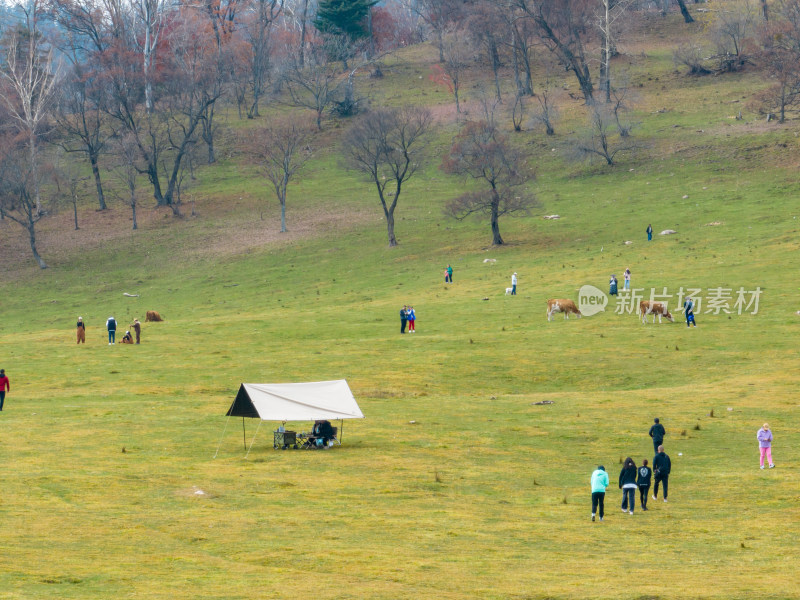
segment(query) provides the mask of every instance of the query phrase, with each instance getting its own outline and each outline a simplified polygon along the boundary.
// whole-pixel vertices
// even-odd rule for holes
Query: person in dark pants
[[[652,239],[653,229],[651,224],[649,224],[646,230],[647,235],[648,237],[648,241],[652,241]]]
[[[136,339],[135,343],[140,344],[141,325],[138,319],[139,318],[135,318],[132,326],[134,330]]]
[[[637,469],[633,459],[628,456],[625,460],[619,476],[619,487],[623,493],[623,498],[621,507],[623,512],[627,512],[631,515],[634,515],[635,500]]]
[[[658,452],[653,460],[654,485],[653,500],[657,500],[658,491],[659,487],[659,483],[663,483],[663,500],[667,503],[668,491],[668,480],[671,469],[671,461],[669,457],[664,451],[663,446],[658,446]]]
[[[8,378],[5,374],[4,369],[0,369],[0,411],[4,410],[3,409],[5,395],[7,391],[10,392],[10,383]]]
[[[110,316],[106,324],[107,326],[109,342],[109,346],[115,343],[115,334],[117,325],[115,320],[113,316]]]
[[[684,305],[683,304],[687,325],[687,329],[691,325],[697,327],[695,319],[694,310],[694,300],[690,297],[685,300]]]
[[[665,434],[665,429],[660,423],[658,418],[654,418],[654,423],[651,427],[649,431],[649,436],[652,438],[654,450],[654,453],[658,453],[658,447],[662,445]]]
[[[615,296],[618,295],[618,282],[616,276],[612,273],[609,283],[609,295]]]
[[[403,334],[405,333],[408,315],[407,311],[407,307],[404,305],[400,311],[401,328],[400,333]]]
[[[446,276],[445,281],[451,283],[453,282],[453,269],[452,267],[449,263],[446,269]]]
[[[643,458],[642,465],[638,470],[637,484],[640,495],[640,501],[643,511],[647,510],[646,504],[647,504],[648,495],[651,484],[652,469],[648,465],[648,460]]]
[[[609,480],[608,475],[601,464],[591,475],[592,501],[592,507],[591,520],[595,522],[595,516],[599,506],[599,519],[603,522],[604,512],[604,503],[605,491],[609,484]]]

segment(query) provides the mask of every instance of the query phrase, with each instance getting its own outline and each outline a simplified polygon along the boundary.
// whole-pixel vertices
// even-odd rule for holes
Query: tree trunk
[[[309,0],[304,0],[303,5],[301,31],[300,45],[299,64],[302,70],[304,66],[305,43],[306,41],[306,28],[308,8]]]
[[[40,190],[36,157],[35,133],[32,129],[29,134],[29,156],[31,172],[34,186],[35,198],[36,214],[38,215],[42,213],[42,208],[40,194]]]
[[[686,23],[691,23],[695,21],[690,14],[687,8],[684,0],[677,0],[681,13]]]
[[[491,204],[491,226],[493,241],[493,245],[503,245],[504,243],[500,234],[499,223],[499,205],[500,199],[497,191],[493,188],[492,194],[493,196]]]
[[[389,247],[394,247],[398,245],[394,232],[394,221],[393,212],[386,211],[386,215],[387,223],[387,228]]]
[[[97,192],[97,194],[100,210],[106,210],[107,206],[105,201],[98,164],[98,158],[96,150],[91,150],[89,156],[92,172],[94,176]]]
[[[38,264],[41,269],[45,269],[48,267],[39,254],[36,247],[35,232],[35,226],[33,221],[29,221],[28,227],[30,243],[33,255]]]
[[[75,231],[79,230],[78,218],[77,205],[77,201],[78,199],[77,194],[73,193],[72,203],[73,205],[74,219]]]
[[[135,196],[131,195],[131,202],[133,226],[132,229],[137,230],[138,228],[136,210],[136,203]]]
[[[769,21],[768,12],[767,0],[761,0],[762,13],[764,21],[767,22]]]
[[[444,64],[445,60],[443,46],[444,42],[443,41],[443,31],[441,26],[436,28],[437,40],[438,49],[439,55],[439,62]]]
[[[279,199],[281,207],[281,233],[287,232],[286,223],[286,196],[288,185],[288,175],[284,171],[284,176],[282,182],[282,189],[278,189],[279,195]]]
[[[502,101],[499,79],[500,60],[497,46],[493,38],[490,45],[490,54],[495,83],[496,97],[498,102]]]

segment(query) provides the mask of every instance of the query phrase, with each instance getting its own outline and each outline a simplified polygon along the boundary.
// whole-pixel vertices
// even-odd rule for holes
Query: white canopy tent
[[[262,421],[303,421],[356,419],[364,417],[346,381],[342,380],[300,383],[266,384],[254,384],[242,383],[235,399],[225,415],[230,416],[242,416],[244,432],[244,418],[258,418]]]

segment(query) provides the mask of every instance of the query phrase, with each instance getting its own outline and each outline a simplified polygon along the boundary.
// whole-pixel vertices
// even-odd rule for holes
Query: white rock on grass
[[[668,229],[660,232],[660,235],[669,235],[678,233],[674,230]]]
[[[484,259],[483,263],[495,263],[496,261],[496,259],[486,258],[488,259]]]

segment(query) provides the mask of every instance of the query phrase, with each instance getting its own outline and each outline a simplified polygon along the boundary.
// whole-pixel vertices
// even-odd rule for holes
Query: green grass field
[[[127,211],[119,205],[99,217],[87,196],[81,232],[68,232],[70,214],[57,214],[42,228],[42,254],[52,268],[40,272],[27,254],[21,228],[1,221],[0,360],[13,385],[0,418],[0,598],[436,598],[545,599],[798,598],[796,536],[800,505],[797,485],[798,285],[792,265],[798,250],[797,122],[780,126],[728,119],[743,96],[761,82],[755,74],[695,80],[675,73],[665,48],[632,59],[632,74],[645,82],[636,119],[652,146],[610,168],[564,161],[569,131],[579,126],[580,105],[567,106],[555,140],[536,132],[521,133],[539,173],[535,189],[543,206],[528,217],[501,220],[505,247],[492,248],[488,221],[454,221],[442,216],[442,206],[464,183],[437,171],[438,160],[408,185],[397,211],[398,248],[389,249],[379,204],[368,184],[341,170],[331,145],[289,190],[289,234],[278,236],[277,208],[253,173],[234,158],[200,172],[196,216],[178,220],[144,207],[142,229],[131,234]],[[315,381],[346,377],[367,419],[344,423],[343,444],[325,452],[272,450],[273,423],[246,422],[247,458],[241,420],[223,417],[241,382]],[[680,322],[644,325],[632,314],[603,313],[582,319],[544,318],[547,298],[573,298],[584,283],[605,290],[610,273],[620,275],[630,266],[634,288],[762,289],[757,314],[698,314],[696,330]],[[669,503],[650,501],[648,513],[621,514],[616,479],[624,457],[653,459],[647,429],[660,416],[673,465]],[[148,310],[158,310],[167,320],[143,325],[142,346],[108,346],[103,326],[112,313],[123,327]],[[373,91],[397,99],[435,55],[411,48],[411,66],[396,66]],[[610,473],[605,523],[590,523],[590,474],[601,463]],[[765,420],[773,426],[776,470],[759,471],[756,432]],[[416,307],[418,334],[399,336],[398,309],[409,302]],[[448,100],[424,78],[408,97]],[[88,325],[86,346],[75,347],[73,325],[79,314]],[[646,242],[646,225],[679,232]],[[515,270],[520,279],[517,297],[503,295]],[[453,264],[455,284],[444,286],[442,271]],[[441,152],[453,128],[433,144]]]

